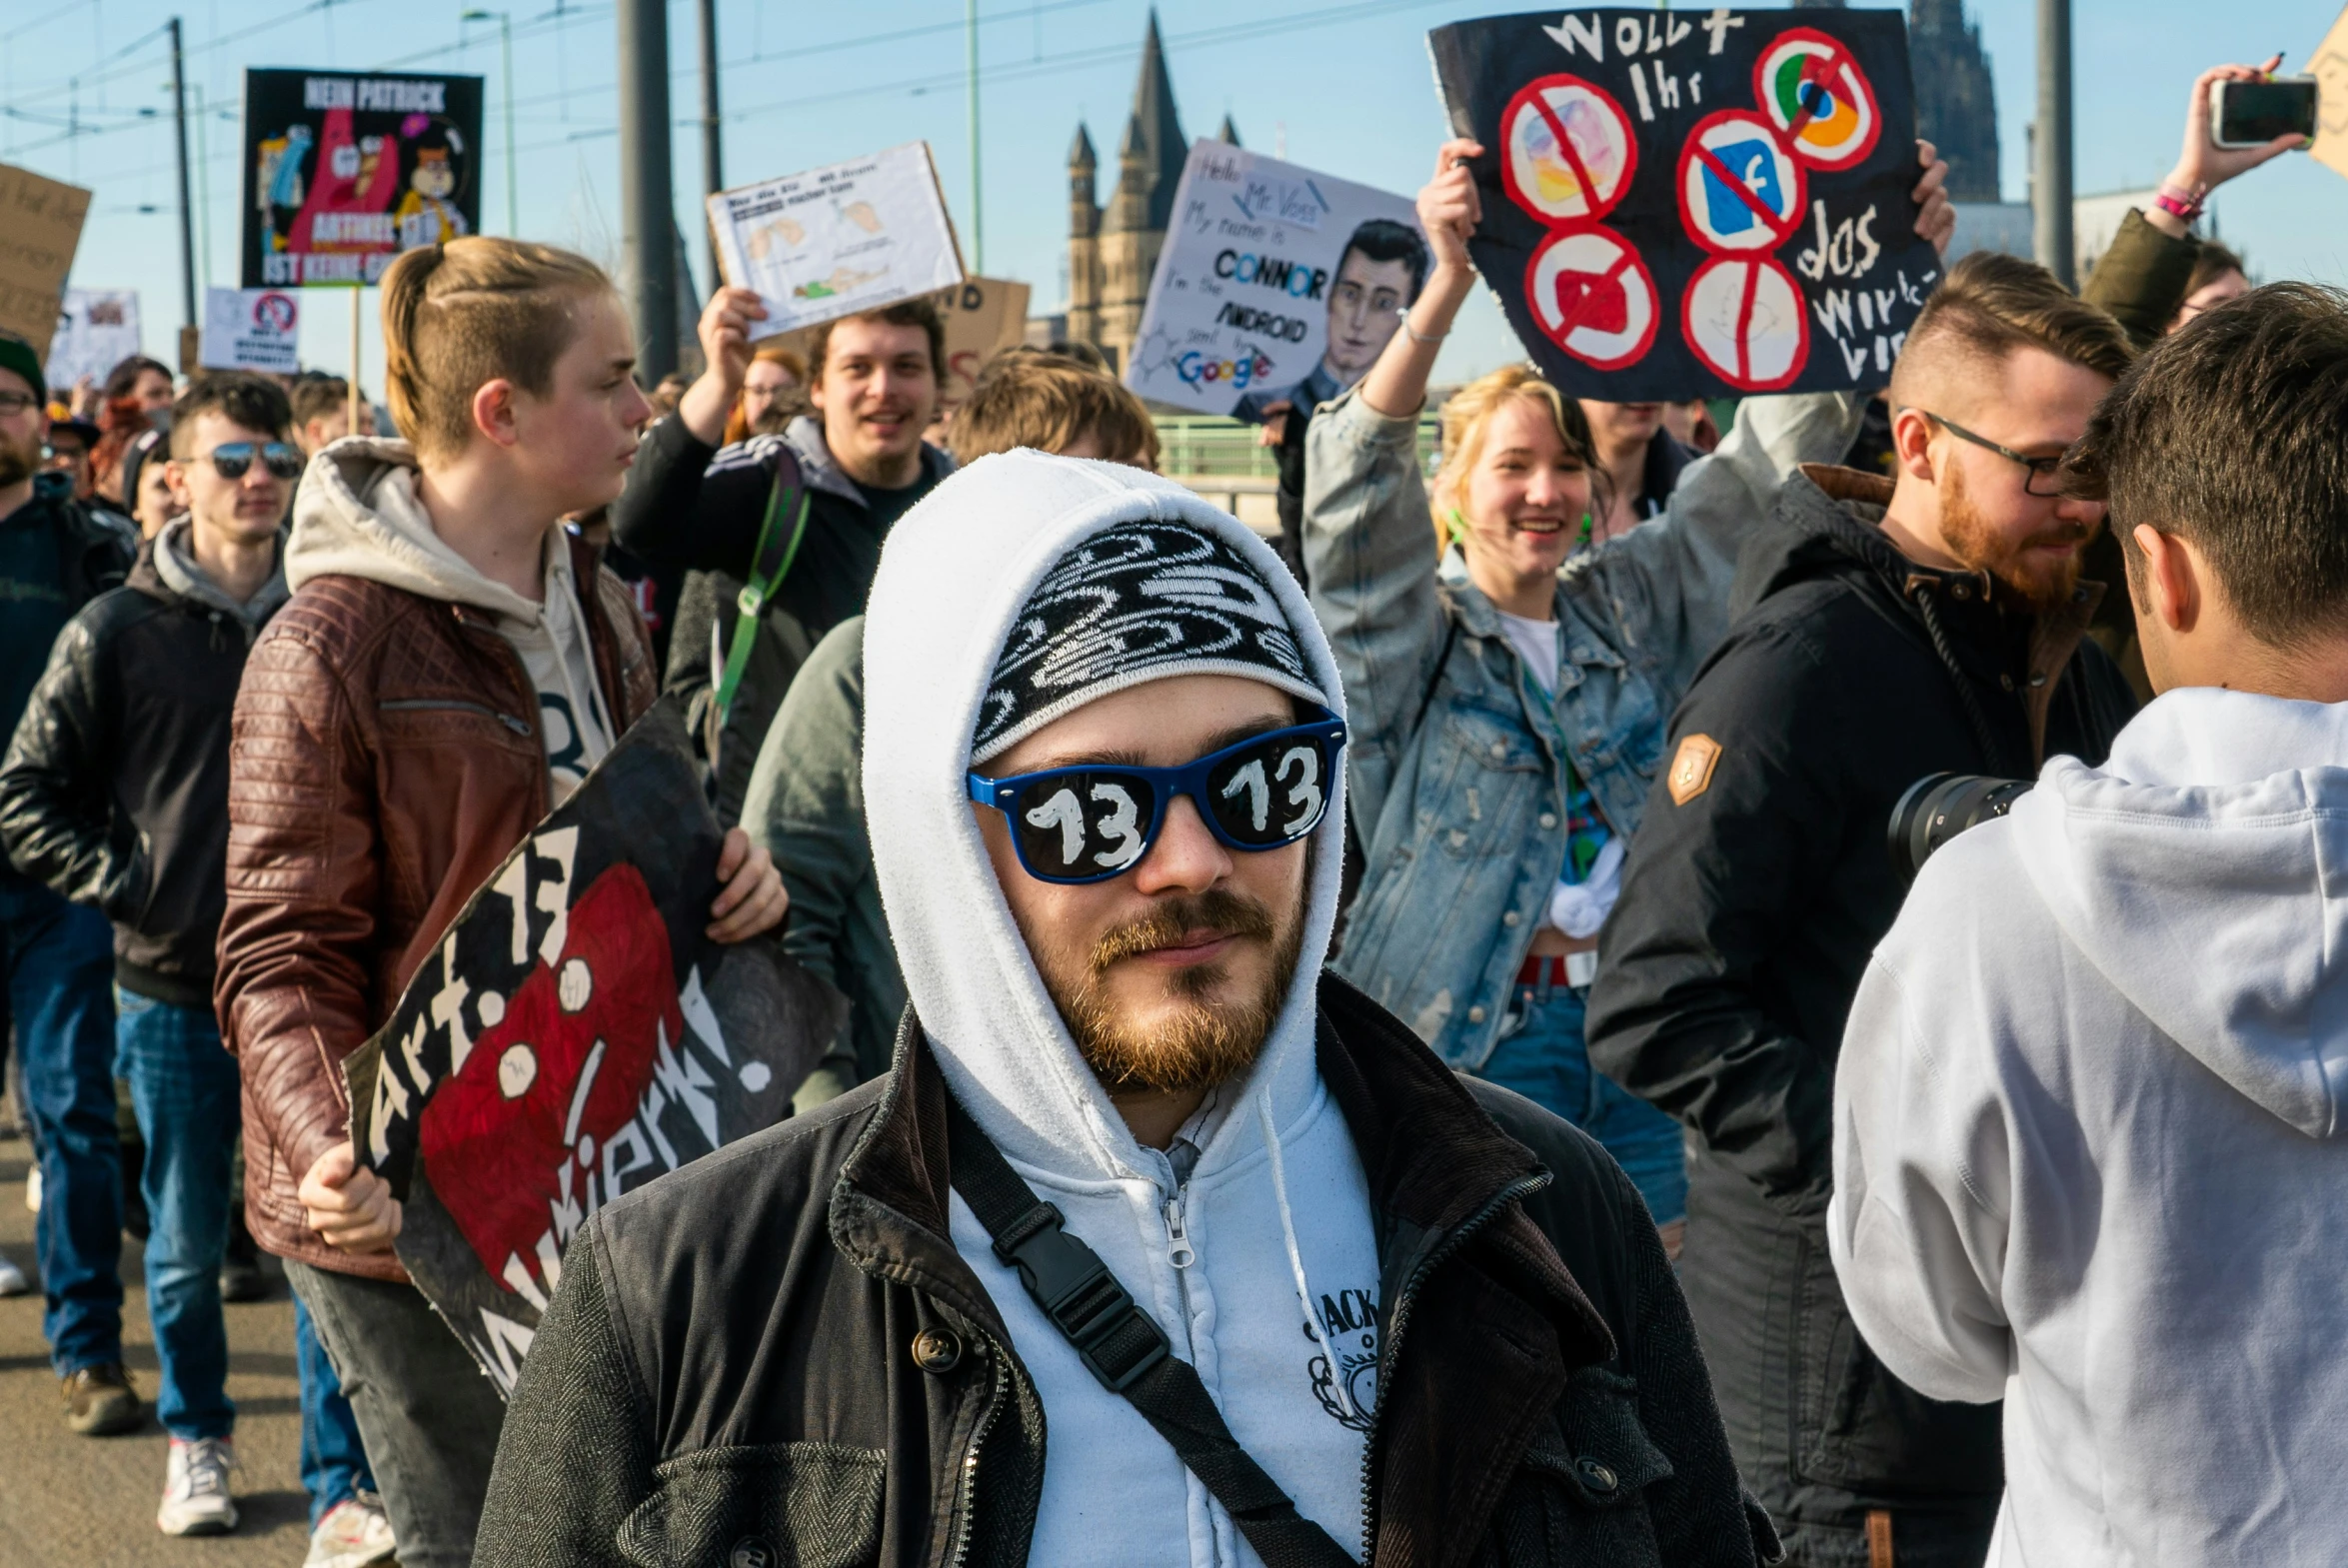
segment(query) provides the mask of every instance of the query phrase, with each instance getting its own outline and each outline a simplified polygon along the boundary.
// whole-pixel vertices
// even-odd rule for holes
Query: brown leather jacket
[[[242,1059],[248,1225],[265,1249],[323,1268],[397,1282],[406,1278],[390,1252],[355,1255],[327,1244],[307,1225],[296,1193],[303,1174],[349,1131],[340,1063],[387,1019],[411,975],[476,889],[551,806],[535,690],[519,657],[484,613],[346,575],[306,582],[250,654],[233,716],[226,912],[220,929],[215,1000],[226,1045]],[[596,586],[586,610],[599,685],[625,729],[657,696],[648,638],[629,592],[582,541],[570,541],[575,581]]]

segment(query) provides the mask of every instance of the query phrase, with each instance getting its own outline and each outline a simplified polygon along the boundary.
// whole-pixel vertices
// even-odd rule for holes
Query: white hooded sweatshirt
[[[1344,1120],[1319,1078],[1314,1059],[1314,989],[1329,938],[1342,859],[1342,800],[1335,784],[1316,835],[1301,960],[1284,1007],[1250,1076],[1219,1088],[1187,1133],[1200,1151],[1184,1184],[1165,1153],[1139,1145],[1073,1044],[1018,932],[982,840],[965,784],[981,701],[1008,631],[1039,580],[1076,543],[1124,521],[1179,518],[1241,550],[1276,596],[1314,681],[1341,713],[1340,682],[1305,600],[1271,552],[1235,521],[1170,481],[1127,467],[1017,452],[982,459],[924,500],[892,531],[872,594],[866,627],[864,787],[877,876],[909,992],[950,1088],[1040,1196],[1055,1203],[1194,1367],[1238,1440],[1300,1508],[1357,1557],[1363,1529],[1363,1444],[1375,1391],[1377,1259],[1365,1179]],[[1061,1568],[1211,1568],[1259,1561],[1205,1489],[1125,1399],[1104,1389],[1035,1304],[958,1194],[952,1199],[952,1238],[997,1303],[1041,1395],[1047,1422],[1047,1465],[1031,1560]]]
[[[580,595],[595,588],[576,581],[564,532],[558,524],[547,531],[542,599],[536,603],[483,575],[438,537],[416,491],[417,469],[412,450],[405,441],[358,437],[335,442],[307,467],[298,492],[283,566],[289,592],[313,578],[336,575],[362,578],[429,599],[484,611],[521,659],[538,698],[537,727],[548,756],[552,804],[564,800],[617,742],[614,725],[596,677],[592,647]]]
[[[1887,1367],[1929,1396],[2004,1403],[2007,1491],[1991,1562],[2045,1568],[2335,1564],[2347,1556],[2348,1292],[2339,1255],[2348,1184],[2348,709],[2198,688],[2165,694],[2124,729],[2103,769],[2057,757],[2008,818],[1968,830],[1929,861],[1859,989],[1841,1050],[1836,1095],[1831,1254],[1857,1326]]]

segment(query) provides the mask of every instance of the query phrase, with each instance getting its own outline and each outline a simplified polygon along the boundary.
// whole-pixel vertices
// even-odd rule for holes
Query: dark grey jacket
[[[1044,1409],[996,1307],[949,1237],[946,1088],[910,1014],[889,1075],[606,1206],[580,1231],[511,1402],[474,1559],[479,1568],[767,1564],[1025,1564],[1048,1461]],[[1383,1350],[1362,1486],[1371,1563],[1396,1568],[1750,1564],[1777,1551],[1768,1523],[1741,1494],[1682,1298],[1636,1191],[1592,1140],[1508,1091],[1457,1078],[1394,1019],[1333,976],[1322,979],[1318,1065],[1364,1166],[1378,1235]]]

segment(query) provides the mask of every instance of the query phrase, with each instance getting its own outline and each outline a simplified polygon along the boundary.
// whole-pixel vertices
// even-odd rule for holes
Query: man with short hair
[[[94,495],[92,455],[101,437],[96,426],[78,419],[53,419],[48,422],[43,468],[68,475],[71,481],[73,500],[89,503]]]
[[[69,902],[11,865],[0,864],[0,966],[22,1065],[22,1090],[35,1136],[43,1191],[35,1242],[46,1300],[43,1331],[61,1379],[69,1427],[93,1435],[131,1430],[143,1421],[143,1409],[122,1365],[120,1254],[123,1205],[112,1064],[111,939],[104,915]],[[0,724],[12,735],[60,633],[86,603],[122,582],[138,543],[111,515],[74,501],[66,475],[40,472],[47,391],[40,357],[22,337],[0,330]],[[0,1261],[0,1294],[25,1289],[21,1272]]]
[[[866,785],[877,871],[912,997],[889,1075],[605,1206],[581,1229],[515,1390],[476,1550],[479,1568],[668,1561],[1180,1565],[1247,1562],[1752,1565],[1775,1541],[1742,1501],[1675,1282],[1637,1193],[1592,1141],[1525,1099],[1451,1074],[1402,1023],[1321,968],[1335,914],[1343,831],[1341,682],[1304,597],[1247,529],[1167,480],[1120,467],[1015,451],[963,470],[900,527],[876,582],[866,644]]]
[[[1233,414],[1240,419],[1262,419],[1261,444],[1277,448],[1275,509],[1281,527],[1278,550],[1299,583],[1305,582],[1301,531],[1305,432],[1318,406],[1339,397],[1373,366],[1425,283],[1431,261],[1424,237],[1413,226],[1388,219],[1367,219],[1348,238],[1328,290],[1326,344],[1322,357],[1300,382],[1243,397]]]
[[[1731,630],[1681,704],[1600,949],[1587,1026],[1592,1062],[1626,1088],[1677,1116],[1692,1130],[1684,1275],[1741,1470],[1786,1534],[1792,1562],[1808,1567],[1978,1565],[2002,1492],[1996,1411],[1938,1403],[1897,1381],[1852,1333],[1826,1255],[1831,1093],[1844,1016],[1870,950],[1897,914],[1902,888],[1885,849],[1885,823],[1907,786],[1935,772],[2024,776],[2056,753],[2100,761],[2135,705],[2116,668],[2083,634],[2102,586],[2078,581],[2079,550],[2102,522],[2102,506],[2061,495],[2054,470],[2131,354],[2120,327],[2028,261],[1976,252],[1955,265],[1915,319],[1891,378],[1896,478],[1808,465],[1789,478],[1741,558]]]
[[[226,1393],[227,1347],[219,1281],[233,1202],[231,1163],[241,1118],[238,1063],[223,1049],[211,1001],[215,943],[224,906],[230,717],[252,639],[286,599],[279,532],[303,459],[288,442],[289,403],[275,383],[249,374],[206,377],[175,405],[167,477],[185,512],[143,549],[126,585],[92,601],[60,635],[0,769],[0,834],[16,867],[113,921],[117,1002],[116,1061],[126,1078],[146,1151],[140,1182],[152,1225],[145,1249],[148,1306],[162,1378],[156,1410],[171,1439],[159,1524],[167,1535],[222,1534],[238,1522],[229,1489],[235,1410]]]
[[[698,327],[707,367],[671,414],[653,423],[612,515],[614,540],[656,572],[693,572],[680,599],[664,687],[687,697],[716,777],[718,813],[725,824],[737,821],[759,747],[786,693],[817,643],[840,622],[863,611],[884,542],[895,523],[954,467],[950,456],[922,440],[937,412],[945,360],[943,320],[933,299],[921,297],[821,324],[810,341],[812,414],[795,417],[786,432],[717,447],[755,355],[749,328],[767,315],[754,290],[727,288],[714,295]],[[757,588],[757,636],[729,684],[743,589]],[[775,504],[787,488],[807,499],[804,532],[793,509]]]
[[[2335,1484],[2348,1377],[2338,1352],[2345,1314],[2329,1236],[2348,1200],[2339,1080],[2345,998],[2334,888],[2348,808],[2348,295],[2285,283],[2219,307],[2153,348],[2097,408],[2071,477],[2118,517],[2154,701],[2120,734],[2102,766],[2057,757],[2005,818],[1965,832],[1933,855],[1865,973],[1842,1041],[1828,1234],[1852,1316],[1889,1369],[1939,1399],[2004,1402],[2008,1477],[1998,1564],[2282,1563],[2331,1561],[2348,1535],[2348,1509]]]
[[[795,1109],[811,1108],[887,1071],[907,991],[884,915],[864,808],[863,779],[865,618],[845,620],[816,647],[766,735],[746,796],[742,823],[756,842],[771,850],[792,899],[793,915],[782,936],[786,950],[849,997],[852,1007],[840,1038],[794,1095]],[[1112,461],[1155,472],[1158,453],[1156,430],[1141,400],[1104,371],[1049,351],[1023,347],[1005,352],[988,365],[954,424],[954,455],[961,466],[1020,448]]]
[[[341,377],[307,374],[294,380],[290,393],[294,425],[294,438],[305,454],[313,456],[332,443],[354,433],[369,436],[375,435],[373,408],[363,395],[359,402],[359,422],[355,433],[350,422],[350,384]]]

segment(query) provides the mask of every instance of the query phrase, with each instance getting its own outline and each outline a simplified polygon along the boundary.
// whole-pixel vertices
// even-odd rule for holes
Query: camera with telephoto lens
[[[1983,822],[2006,815],[2034,781],[1939,773],[1923,777],[1906,789],[1894,807],[1888,822],[1887,843],[1893,868],[1903,886],[1910,885],[1926,859],[1958,834]]]

